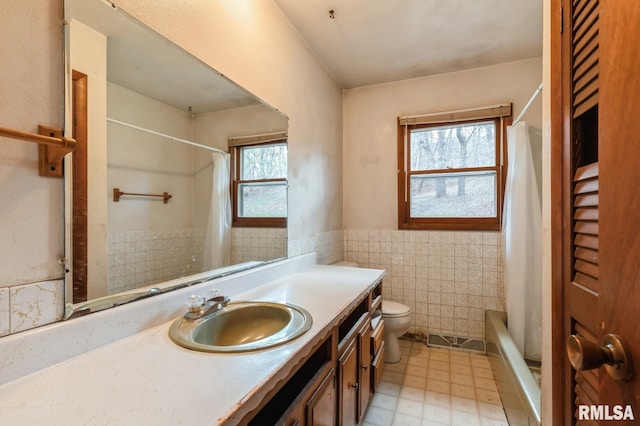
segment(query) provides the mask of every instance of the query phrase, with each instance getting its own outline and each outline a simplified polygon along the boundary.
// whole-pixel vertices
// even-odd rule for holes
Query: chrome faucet
[[[184,314],[184,319],[194,320],[202,318],[217,312],[226,307],[230,300],[228,296],[221,295],[218,290],[212,290],[209,294],[207,298],[199,295],[192,295],[187,304],[188,312]]]

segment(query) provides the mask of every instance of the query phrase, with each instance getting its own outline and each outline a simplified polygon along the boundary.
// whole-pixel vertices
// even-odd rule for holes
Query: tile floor
[[[508,425],[492,373],[486,356],[459,351],[427,347],[424,343],[401,340],[402,360],[396,364],[386,364],[382,380],[366,414],[364,424],[368,426],[411,426],[444,425],[463,426]]]

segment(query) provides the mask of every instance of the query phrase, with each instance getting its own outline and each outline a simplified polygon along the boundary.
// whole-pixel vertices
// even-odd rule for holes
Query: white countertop
[[[65,425],[116,425],[143,424],[166,425],[189,424],[206,425],[220,423],[228,419],[230,425],[237,423],[247,407],[246,402],[256,403],[274,384],[271,378],[344,310],[382,278],[384,271],[330,266],[314,266],[305,271],[288,275],[233,296],[231,300],[262,300],[293,303],[311,312],[314,321],[311,330],[292,342],[271,349],[241,354],[215,354],[198,352],[178,347],[168,337],[169,321],[0,386],[0,424]]]

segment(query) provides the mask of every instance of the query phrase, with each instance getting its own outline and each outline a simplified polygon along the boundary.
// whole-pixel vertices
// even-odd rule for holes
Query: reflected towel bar
[[[37,134],[17,130],[8,128],[0,127],[0,136],[39,144],[39,172],[40,176],[53,177],[63,177],[63,172],[62,161],[65,155],[75,150],[76,146],[76,140],[64,137],[61,129],[54,128],[49,126],[39,125]]]
[[[163,194],[155,194],[133,193],[127,193],[123,192],[118,188],[113,188],[113,202],[119,202],[121,196],[126,195],[134,196],[153,197],[159,197],[163,198],[163,203],[166,204],[169,202],[167,201],[173,197],[165,191]]]

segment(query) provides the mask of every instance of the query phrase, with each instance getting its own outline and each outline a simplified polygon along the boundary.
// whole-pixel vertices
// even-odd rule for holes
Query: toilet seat
[[[406,316],[409,313],[410,309],[409,307],[403,304],[391,301],[386,301],[386,300],[382,302],[382,313],[383,317],[389,318]]]

